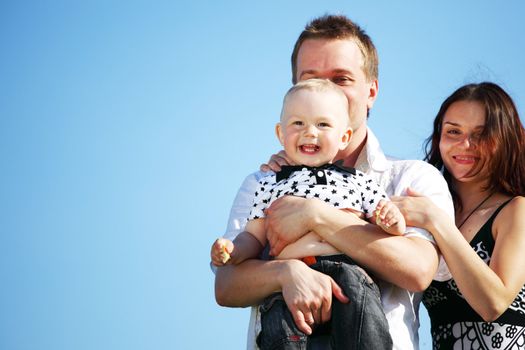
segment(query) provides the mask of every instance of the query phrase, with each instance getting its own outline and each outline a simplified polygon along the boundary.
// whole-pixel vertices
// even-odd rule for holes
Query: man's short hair
[[[348,105],[348,101],[343,91],[334,83],[327,79],[312,78],[307,80],[301,81],[295,84],[289,89],[285,95],[284,99],[285,101],[288,96],[292,95],[296,92],[304,90],[323,92],[333,92],[341,97]]]
[[[370,38],[361,27],[343,15],[325,15],[315,19],[308,23],[303,31],[298,38],[295,44],[291,59],[292,67],[292,79],[293,83],[297,83],[297,58],[300,47],[305,40],[310,39],[326,39],[330,40],[345,39],[353,39],[362,53],[364,63],[362,68],[365,74],[366,78],[370,81],[374,80],[378,78],[378,57],[376,48]]]

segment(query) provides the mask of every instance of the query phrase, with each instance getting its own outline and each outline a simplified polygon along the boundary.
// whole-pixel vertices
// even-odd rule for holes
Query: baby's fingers
[[[212,263],[217,266],[221,266],[227,263],[230,259],[230,255],[234,248],[233,243],[229,240],[223,238],[219,238],[214,242],[212,249]]]
[[[213,265],[218,267],[226,265],[223,263],[221,257],[220,259],[219,255],[212,255],[211,260],[211,261]]]
[[[397,211],[393,210],[389,210],[381,220],[383,225],[387,227],[389,227],[395,225],[399,220],[399,216]]]
[[[392,203],[388,201],[384,200],[380,200],[376,208],[375,214],[377,223],[382,222],[392,205]]]
[[[380,212],[389,201],[385,200],[386,199],[381,199],[378,203],[376,207],[376,212]]]

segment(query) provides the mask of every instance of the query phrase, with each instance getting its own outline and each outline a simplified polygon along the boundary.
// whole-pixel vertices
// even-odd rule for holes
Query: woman
[[[447,215],[425,198],[409,190],[410,197],[398,197],[393,199],[405,215],[408,225],[423,227],[432,233],[446,263],[439,270],[450,271],[447,281],[434,281],[424,294],[423,301],[429,312],[434,349],[525,349],[525,197],[525,131],[512,100],[504,90],[491,82],[463,86],[445,100],[435,120],[433,133],[426,143],[426,160],[442,171],[447,181],[454,200],[456,219],[455,225]]]

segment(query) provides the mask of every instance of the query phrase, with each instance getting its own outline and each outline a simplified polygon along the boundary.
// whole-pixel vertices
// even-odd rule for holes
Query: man
[[[277,255],[284,247],[308,232],[313,231],[380,279],[382,299],[395,349],[418,349],[418,311],[420,296],[418,292],[426,288],[437,270],[438,254],[430,234],[424,230],[409,227],[404,236],[390,236],[375,226],[357,218],[350,217],[318,200],[286,196],[274,202],[267,212],[267,229],[272,255]],[[361,28],[344,16],[325,16],[312,21],[301,34],[296,43],[292,56],[293,82],[314,78],[328,79],[339,85],[349,100],[349,116],[354,132],[351,142],[338,156],[346,166],[352,166],[374,177],[386,190],[389,196],[402,195],[409,187],[428,196],[438,205],[453,215],[453,209],[446,183],[436,169],[421,161],[394,161],[385,157],[376,138],[367,126],[367,118],[378,94],[378,60],[374,44]],[[281,291],[298,327],[307,334],[311,334],[314,325],[323,323],[330,319],[330,309],[333,295],[342,302],[348,302],[338,285],[329,277],[313,270],[300,260],[249,260],[237,266],[225,266],[218,269],[216,275],[216,300],[222,306],[241,306],[256,305],[272,293]],[[231,239],[242,230],[250,209],[258,180],[265,175],[260,172],[248,176],[241,187],[233,205],[226,237]],[[253,312],[247,348],[253,348],[257,329],[257,308]],[[286,156],[281,153],[280,157],[274,157],[274,170],[286,162]]]

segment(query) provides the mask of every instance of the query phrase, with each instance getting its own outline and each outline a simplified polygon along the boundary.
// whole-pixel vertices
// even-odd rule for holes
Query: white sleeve
[[[231,208],[229,217],[228,219],[226,231],[223,237],[232,240],[234,240],[236,236],[244,230],[254,201],[255,193],[258,187],[259,180],[265,175],[261,172],[255,172],[246,177],[238,191]]]
[[[395,191],[395,195],[406,195],[406,190],[409,186],[413,190],[431,199],[433,203],[450,215],[451,218],[454,218],[454,209],[452,199],[446,182],[441,173],[434,166],[422,161],[410,161],[401,173],[403,178],[399,181]],[[405,236],[413,236],[423,238],[435,243],[434,239],[430,233],[424,229],[413,227],[408,227]]]
[[[418,192],[423,194],[431,199],[436,206],[443,210],[454,220],[455,213],[452,198],[446,182],[441,173],[434,167],[427,163],[424,164],[428,165],[423,168],[428,169],[428,171],[424,173],[414,185],[413,189]],[[440,255],[438,268],[433,280],[444,281],[448,280],[452,277],[444,260],[442,255]],[[418,228],[412,228],[414,229],[421,230],[429,234],[428,231]]]
[[[230,214],[228,219],[226,231],[223,237],[232,240],[234,240],[236,236],[244,230],[253,204],[256,190],[258,187],[260,179],[265,176],[265,173],[259,172],[255,172],[246,177],[239,189],[231,207]],[[257,350],[258,348],[255,341],[258,331],[258,325],[260,325],[258,309],[258,307],[251,307],[251,312],[248,332],[247,337],[247,350]],[[213,273],[216,273],[216,267],[210,263],[211,268]]]
[[[238,191],[231,208],[227,224],[226,232],[224,233],[223,237],[233,241],[239,233],[243,231],[246,225],[249,214],[253,203],[255,192],[257,188],[259,180],[265,175],[261,172],[255,172],[246,177]],[[210,262],[210,267],[213,273],[216,273],[216,267]]]
[[[440,172],[434,166],[422,161],[401,161],[403,170],[397,174],[402,174],[394,191],[394,195],[406,195],[406,189],[409,187],[415,191],[431,199],[434,204],[449,214],[452,219],[454,218],[454,209],[451,195],[448,189],[448,185]],[[408,227],[405,236],[410,237],[417,237],[429,240],[435,244],[435,241],[431,233],[423,229],[415,227]],[[451,275],[445,262],[440,254],[438,269],[433,280],[444,281],[450,279]]]

